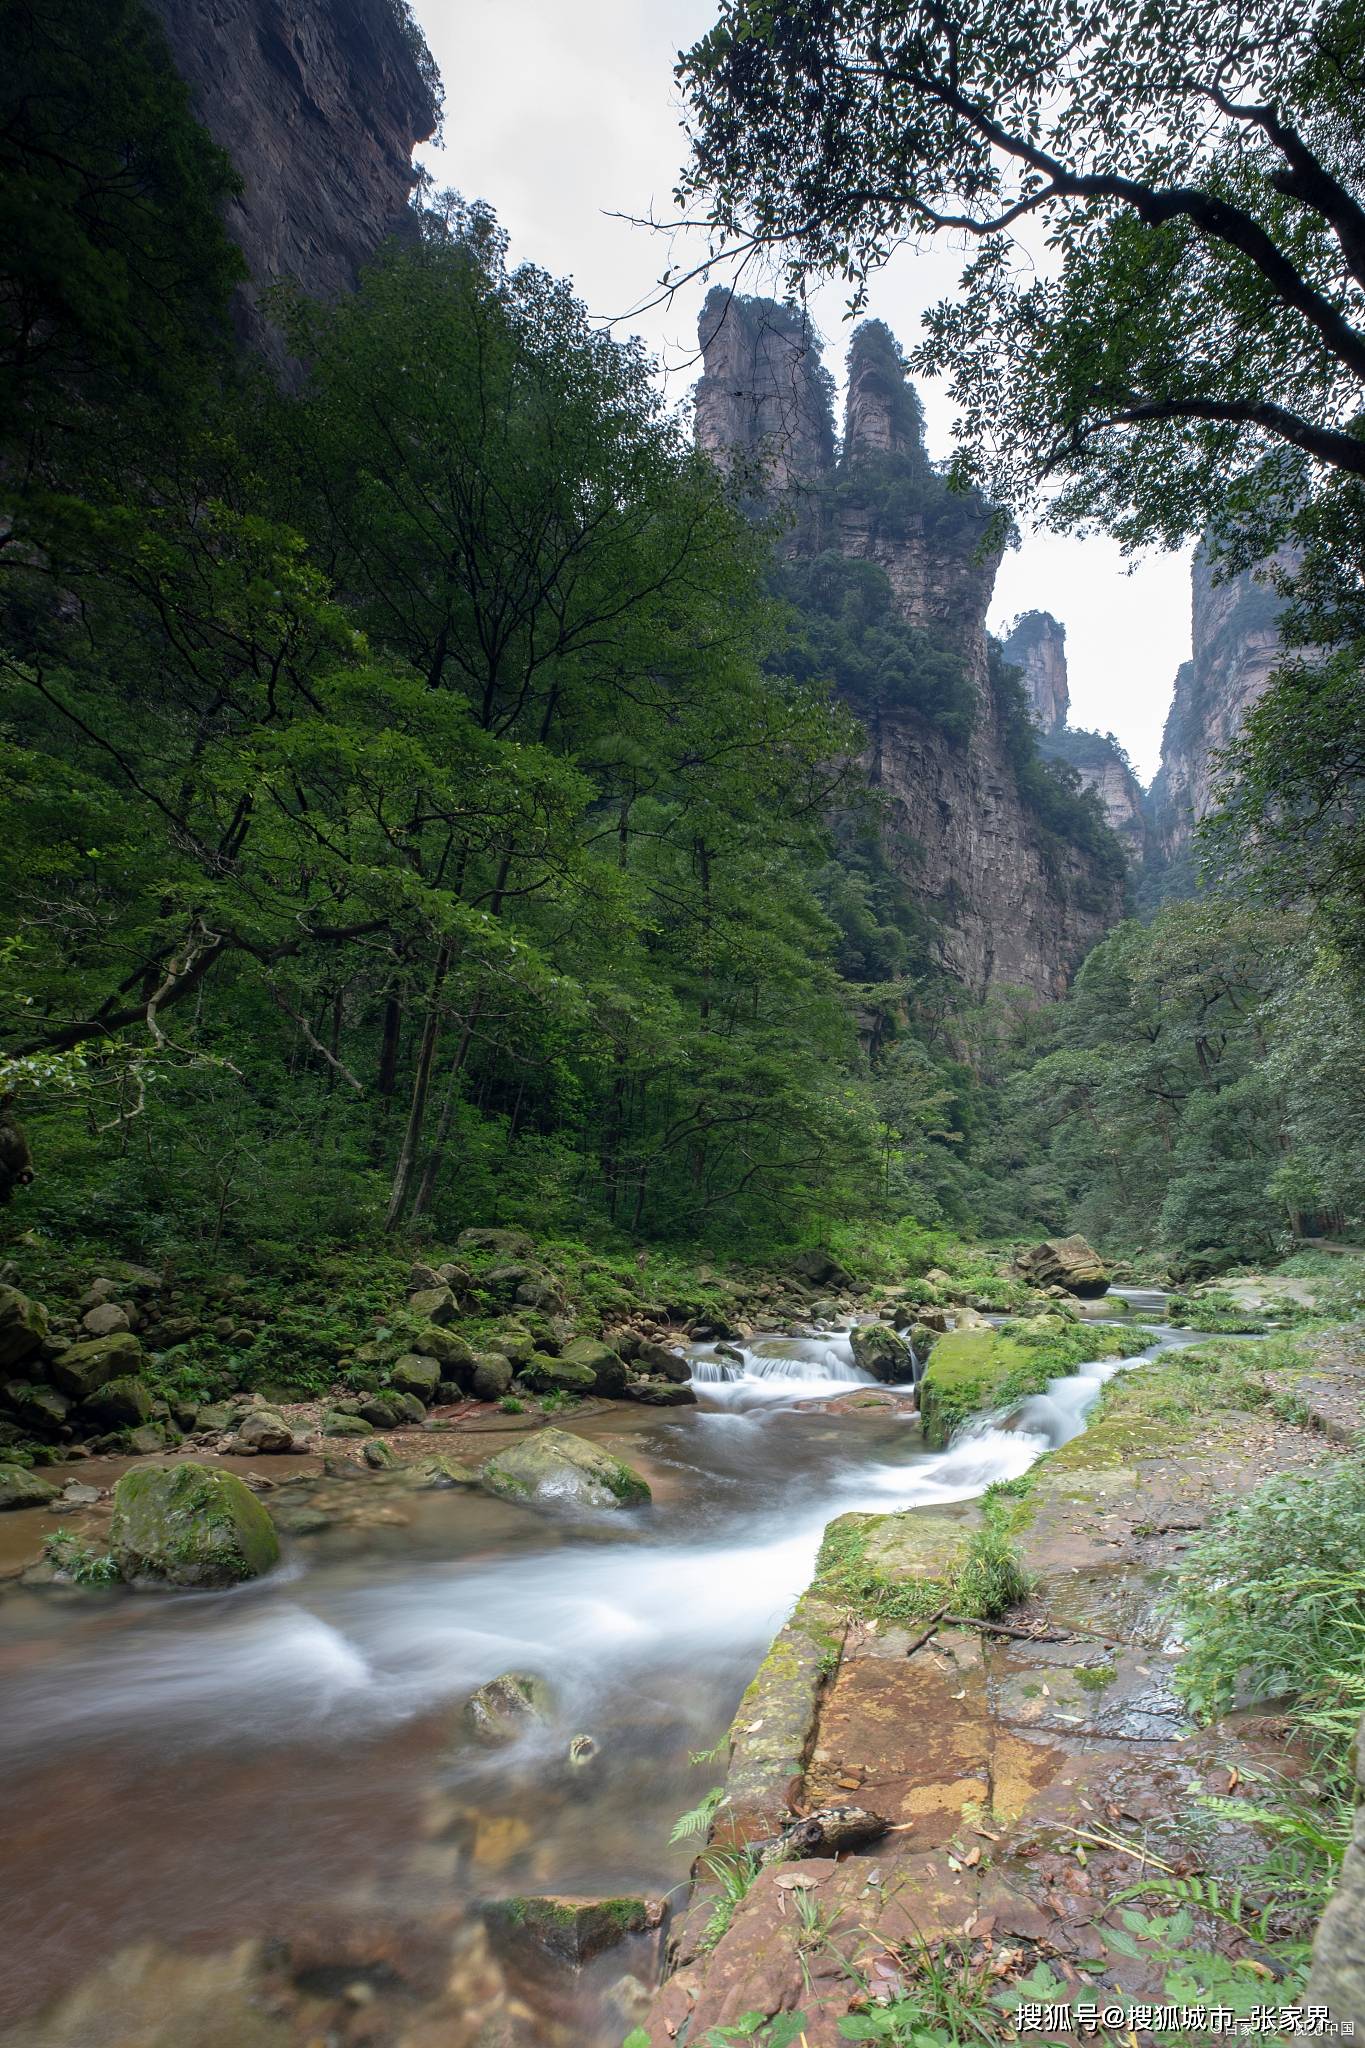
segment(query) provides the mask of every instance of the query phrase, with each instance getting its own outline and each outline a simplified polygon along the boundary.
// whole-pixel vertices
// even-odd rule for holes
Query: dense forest
[[[281,289],[271,307],[296,367],[281,384],[231,346],[227,302],[242,267],[218,220],[235,172],[194,120],[150,20],[128,0],[87,40],[71,7],[27,18],[21,95],[4,143],[16,232],[6,238],[4,645],[4,1093],[34,1162],[23,1221],[140,1250],[270,1248],[420,1226],[440,1234],[482,1217],[760,1254],[845,1225],[915,1222],[996,1236],[1080,1223],[1123,1249],[1206,1260],[1255,1255],[1316,1219],[1340,1230],[1361,1208],[1356,1127],[1358,842],[1325,777],[1341,718],[1322,681],[1353,661],[1340,592],[1311,552],[1294,590],[1300,644],[1333,635],[1326,657],[1306,656],[1251,718],[1197,904],[1115,932],[1054,1010],[995,992],[983,1009],[940,968],[933,913],[887,858],[875,800],[859,776],[860,724],[907,705],[958,748],[971,734],[979,690],[949,640],[903,621],[884,570],[820,546],[850,491],[885,533],[936,530],[985,547],[991,507],[930,464],[903,358],[885,329],[864,330],[901,442],[833,475],[794,552],[784,512],[695,453],[638,348],[609,341],[566,286],[530,265],[512,269],[490,212],[423,191],[408,240],[377,257],[354,295],[325,308]],[[1040,754],[1017,675],[994,653],[987,685],[1037,828],[1120,886],[1123,857],[1072,769]],[[1290,833],[1295,804],[1316,805],[1314,830]],[[1341,495],[1303,517],[1343,519]]]

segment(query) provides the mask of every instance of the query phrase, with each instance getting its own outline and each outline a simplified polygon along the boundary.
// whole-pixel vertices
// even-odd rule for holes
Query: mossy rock
[[[521,1367],[529,1361],[536,1349],[535,1339],[527,1329],[519,1325],[505,1325],[492,1332],[486,1341],[486,1350],[503,1356],[515,1367]]]
[[[437,1401],[442,1374],[440,1363],[435,1358],[409,1353],[401,1356],[394,1362],[390,1374],[390,1386],[400,1393],[411,1394],[428,1405]]]
[[[38,1436],[49,1437],[58,1435],[67,1419],[72,1404],[66,1397],[53,1388],[24,1381],[10,1382],[4,1389],[4,1400],[10,1412],[24,1429]]]
[[[581,1395],[594,1392],[597,1377],[591,1366],[538,1352],[533,1354],[522,1369],[522,1377],[537,1392],[559,1391]]]
[[[506,1672],[480,1686],[467,1700],[462,1711],[462,1724],[465,1734],[483,1746],[493,1748],[506,1746],[537,1727],[548,1724],[553,1717],[554,1697],[549,1685],[536,1674]]]
[[[579,1967],[618,1943],[627,1936],[642,1933],[658,1923],[659,1911],[642,1897],[592,1898],[572,1895],[522,1896],[484,1903],[482,1912],[491,1934],[502,1945],[534,1948],[556,1963]]]
[[[47,1506],[57,1498],[58,1489],[22,1466],[6,1463],[0,1465],[0,1511]]]
[[[49,1376],[60,1391],[76,1401],[84,1401],[110,1381],[137,1373],[143,1361],[142,1345],[132,1332],[117,1332],[105,1337],[89,1339],[68,1347],[53,1362]]]
[[[513,1371],[511,1361],[499,1353],[489,1352],[476,1355],[472,1377],[471,1392],[480,1401],[493,1402],[502,1399],[510,1390]]]
[[[475,1355],[468,1341],[455,1331],[431,1324],[412,1335],[409,1348],[402,1355],[409,1357],[416,1355],[433,1359],[438,1363],[440,1380],[467,1387],[469,1383]]]
[[[569,1343],[562,1352],[560,1363],[587,1368],[591,1372],[593,1389],[597,1394],[610,1397],[620,1396],[624,1389],[627,1375],[624,1363],[615,1351],[602,1342],[581,1336]]]
[[[244,1483],[232,1474],[191,1462],[167,1466],[138,1466],[123,1475],[115,1487],[109,1546],[124,1579],[141,1583],[204,1588],[225,1586],[268,1572],[280,1559],[279,1541],[270,1515]]]
[[[48,1337],[48,1315],[43,1304],[32,1300],[15,1287],[3,1286],[0,1290],[0,1373],[21,1364],[39,1350]]]
[[[629,1466],[598,1445],[556,1428],[547,1428],[496,1453],[482,1465],[483,1486],[499,1497],[541,1507],[591,1509],[629,1508],[648,1503],[652,1497],[646,1481]]]
[[[914,1360],[909,1344],[887,1325],[874,1322],[857,1327],[850,1334],[850,1343],[855,1363],[874,1378],[886,1384],[902,1384],[910,1382],[914,1375]]]
[[[321,1427],[323,1436],[332,1438],[349,1437],[370,1437],[373,1433],[373,1424],[361,1415],[333,1411],[323,1415]]]
[[[697,1397],[692,1384],[649,1375],[642,1375],[628,1380],[624,1392],[627,1399],[654,1406],[696,1405]]]
[[[153,1398],[150,1390],[142,1380],[131,1376],[123,1376],[108,1381],[81,1404],[81,1419],[97,1428],[137,1428],[150,1422],[153,1412]]]
[[[940,1338],[929,1359],[918,1393],[926,1444],[942,1449],[965,1420],[1044,1391],[1050,1380],[1074,1373],[1080,1366],[1100,1360],[1136,1356],[1150,1341],[1145,1330],[1079,1324],[1049,1315],[1016,1320],[998,1330],[988,1326],[955,1330]]]

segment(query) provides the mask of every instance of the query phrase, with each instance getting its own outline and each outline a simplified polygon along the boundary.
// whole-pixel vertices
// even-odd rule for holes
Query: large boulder
[[[506,1672],[480,1686],[465,1703],[462,1718],[464,1732],[485,1747],[503,1747],[538,1726],[547,1724],[553,1716],[553,1696],[546,1682],[534,1674]]]
[[[240,1418],[232,1447],[236,1452],[250,1455],[287,1453],[294,1449],[294,1436],[291,1426],[279,1413],[266,1407],[250,1409]]]
[[[653,1339],[641,1339],[637,1347],[636,1362],[642,1371],[650,1375],[683,1382],[691,1378],[691,1364],[682,1353],[663,1343]]]
[[[143,1361],[142,1347],[136,1335],[126,1331],[80,1341],[62,1352],[52,1363],[49,1376],[60,1391],[77,1401],[84,1401],[111,1380],[137,1374]]]
[[[22,1363],[41,1347],[48,1335],[48,1319],[45,1307],[11,1286],[1,1286],[0,1291],[0,1372]]]
[[[1110,1284],[1110,1275],[1098,1256],[1082,1236],[1074,1235],[1065,1238],[1048,1240],[1019,1255],[1015,1263],[1022,1276],[1038,1287],[1060,1286],[1080,1298],[1096,1298],[1106,1293]]]
[[[461,1232],[456,1241],[459,1249],[489,1253],[505,1259],[527,1258],[534,1250],[533,1239],[524,1231],[502,1228],[470,1228]]]
[[[660,1406],[697,1405],[697,1396],[690,1382],[673,1380],[662,1376],[638,1375],[629,1379],[624,1390],[626,1398],[648,1405]]]
[[[495,1351],[476,1355],[472,1377],[471,1391],[478,1400],[488,1402],[498,1401],[507,1395],[511,1386],[513,1372],[511,1361]]]
[[[443,1283],[433,1287],[419,1290],[410,1297],[408,1307],[414,1315],[425,1318],[438,1325],[445,1325],[455,1320],[459,1311],[454,1294]]]
[[[404,1354],[395,1361],[390,1374],[390,1386],[400,1393],[411,1394],[429,1406],[437,1400],[442,1373],[440,1360],[417,1354]]]
[[[581,1396],[591,1393],[595,1386],[595,1376],[592,1366],[579,1364],[541,1352],[535,1352],[522,1369],[522,1378],[538,1392],[560,1391]]]
[[[136,1428],[151,1421],[153,1411],[153,1396],[143,1380],[130,1376],[123,1376],[106,1382],[83,1403],[80,1411],[81,1419],[101,1429]]]
[[[121,1305],[112,1301],[104,1301],[91,1308],[81,1318],[81,1328],[91,1337],[103,1337],[131,1329],[131,1323],[127,1310]]]
[[[225,1586],[262,1574],[279,1562],[279,1541],[270,1515],[244,1483],[232,1474],[191,1462],[173,1465],[134,1467],[120,1478],[114,1490],[114,1512],[109,1537],[110,1549],[124,1579],[148,1584],[206,1588]]]
[[[604,1343],[585,1337],[572,1340],[562,1351],[560,1363],[587,1368],[593,1375],[593,1390],[599,1395],[620,1396],[627,1380],[625,1365],[618,1355]]]
[[[51,1437],[59,1434],[68,1417],[71,1405],[68,1399],[51,1387],[25,1381],[7,1383],[4,1389],[4,1401],[8,1410],[26,1430],[39,1437]]]
[[[641,1476],[602,1447],[556,1428],[548,1428],[521,1440],[487,1459],[480,1472],[484,1486],[497,1496],[535,1506],[604,1509],[635,1507],[652,1499],[649,1487]]]
[[[513,1324],[494,1331],[486,1340],[487,1350],[504,1356],[515,1368],[524,1365],[536,1350],[536,1342],[530,1331],[518,1325]]]
[[[441,1380],[467,1387],[472,1374],[474,1352],[466,1339],[450,1329],[430,1323],[417,1335],[412,1338],[410,1351],[401,1355],[410,1356],[414,1354],[435,1359],[439,1363]]]
[[[792,1262],[792,1271],[811,1285],[820,1288],[848,1286],[851,1276],[827,1250],[811,1249],[801,1253]]]
[[[914,1358],[910,1345],[890,1327],[880,1322],[857,1326],[849,1335],[855,1364],[885,1384],[908,1384],[914,1380]]]
[[[58,1499],[58,1488],[20,1465],[0,1464],[0,1511],[45,1506]]]

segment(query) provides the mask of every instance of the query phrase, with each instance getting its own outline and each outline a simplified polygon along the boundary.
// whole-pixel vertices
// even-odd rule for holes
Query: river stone
[[[143,1381],[131,1376],[123,1376],[107,1382],[80,1405],[80,1419],[100,1428],[135,1428],[150,1421],[153,1413],[152,1395]]]
[[[520,1367],[528,1361],[536,1349],[535,1341],[528,1330],[512,1325],[495,1332],[486,1340],[488,1351],[500,1354],[509,1360],[514,1367]]]
[[[363,1445],[363,1455],[365,1464],[372,1469],[394,1469],[402,1463],[397,1454],[388,1443],[381,1438],[372,1437]]]
[[[143,1361],[142,1347],[136,1335],[126,1331],[79,1342],[62,1352],[53,1362],[50,1377],[60,1391],[82,1402],[111,1380],[136,1373]]]
[[[240,1454],[284,1454],[294,1448],[293,1432],[287,1421],[272,1409],[264,1407],[249,1410],[239,1418],[233,1449]]]
[[[207,1403],[199,1406],[194,1413],[194,1430],[198,1433],[224,1434],[232,1428],[236,1412],[226,1403]]]
[[[489,1491],[503,1498],[538,1506],[610,1509],[635,1506],[651,1500],[650,1488],[638,1473],[601,1447],[557,1428],[546,1428],[494,1454],[481,1468],[482,1482]]]
[[[1109,1286],[1109,1274],[1098,1256],[1083,1237],[1074,1235],[1066,1238],[1047,1240],[1020,1255],[1015,1262],[1019,1271],[1035,1285],[1042,1287],[1059,1286],[1081,1298],[1096,1298],[1106,1293]]]
[[[374,1431],[370,1421],[359,1415],[333,1411],[323,1415],[321,1427],[324,1437],[370,1437]]]
[[[624,1390],[626,1398],[648,1405],[662,1406],[695,1405],[697,1399],[694,1389],[690,1384],[660,1377],[641,1375],[629,1380]]]
[[[553,1715],[553,1694],[545,1681],[534,1674],[508,1672],[498,1676],[477,1689],[465,1703],[462,1718],[465,1732],[484,1747],[501,1747],[514,1741],[534,1727],[548,1723]]]
[[[114,1489],[114,1513],[109,1535],[110,1549],[125,1580],[204,1588],[229,1585],[267,1571],[279,1561],[279,1541],[270,1515],[242,1481],[230,1473],[191,1462],[165,1466],[137,1466],[122,1476]]]
[[[390,1385],[398,1392],[412,1395],[429,1405],[436,1401],[442,1375],[440,1362],[431,1357],[410,1353],[399,1357],[391,1368]]]
[[[818,1288],[848,1286],[851,1276],[827,1250],[813,1249],[799,1254],[792,1262],[792,1271],[803,1280]]]
[[[435,1359],[440,1367],[440,1378],[461,1385],[467,1384],[472,1371],[474,1353],[467,1340],[452,1330],[433,1324],[412,1338],[410,1350],[400,1355],[411,1357],[415,1355]]]
[[[71,1404],[66,1397],[51,1387],[20,1381],[11,1383],[3,1390],[6,1405],[24,1428],[39,1436],[52,1436],[59,1433],[67,1419]]]
[[[126,1310],[115,1302],[109,1301],[97,1305],[84,1314],[80,1325],[89,1336],[100,1337],[112,1335],[130,1329],[131,1323]]]
[[[534,1249],[533,1239],[526,1233],[517,1229],[494,1228],[470,1228],[461,1232],[456,1241],[458,1248],[489,1253],[507,1260],[529,1257]]]
[[[0,1511],[44,1506],[57,1499],[58,1489],[47,1481],[23,1467],[10,1464],[0,1464]]]
[[[605,1344],[590,1338],[576,1338],[568,1343],[561,1354],[561,1362],[586,1367],[592,1372],[594,1392],[606,1396],[620,1396],[627,1380],[623,1360]]]
[[[0,1372],[21,1363],[41,1347],[48,1335],[48,1317],[45,1307],[11,1286],[1,1286],[0,1291]]]
[[[152,1421],[126,1430],[125,1447],[138,1455],[152,1455],[167,1447],[168,1437],[164,1426]]]
[[[850,1334],[850,1343],[855,1364],[885,1384],[903,1384],[914,1380],[914,1362],[910,1346],[893,1330],[881,1322],[857,1326]]]
[[[400,1419],[397,1397],[391,1393],[370,1393],[353,1401],[338,1402],[337,1413],[357,1415],[377,1429],[389,1429],[395,1427]]]
[[[639,1343],[636,1362],[652,1377],[661,1377],[680,1382],[685,1381],[691,1377],[690,1363],[680,1352],[656,1340],[643,1338]]]
[[[583,1396],[594,1391],[596,1375],[590,1366],[567,1361],[541,1352],[535,1352],[522,1369],[522,1377],[538,1392],[558,1390]]]
[[[556,1963],[579,1967],[626,1938],[660,1924],[661,1908],[639,1897],[590,1898],[576,1895],[516,1896],[483,1904],[483,1916],[495,1940],[507,1945],[533,1948]]]
[[[439,1325],[444,1325],[454,1321],[458,1313],[458,1305],[451,1290],[439,1283],[436,1287],[423,1289],[411,1296],[408,1306],[413,1314],[427,1319]]]
[[[500,1353],[490,1352],[476,1355],[472,1379],[472,1392],[477,1399],[487,1402],[498,1401],[508,1393],[512,1379],[512,1363]]]

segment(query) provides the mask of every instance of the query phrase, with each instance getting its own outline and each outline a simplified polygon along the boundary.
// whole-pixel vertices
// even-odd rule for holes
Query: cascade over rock
[[[867,775],[886,800],[882,845],[889,864],[936,921],[939,963],[976,995],[1010,984],[1045,999],[1059,994],[1078,963],[1122,913],[1121,891],[1083,849],[1047,836],[1026,800],[1011,754],[1005,716],[990,683],[990,654],[985,622],[999,556],[979,552],[990,518],[985,505],[955,496],[928,463],[919,406],[894,339],[880,322],[865,322],[852,341],[842,450],[835,459],[828,378],[808,322],[792,309],[718,288],[709,295],[698,326],[705,370],[696,392],[697,443],[720,463],[750,465],[769,499],[780,498],[792,521],[786,544],[795,557],[831,552],[884,570],[898,615],[960,661],[977,697],[973,730],[956,741],[912,702],[856,706],[868,729]]]

